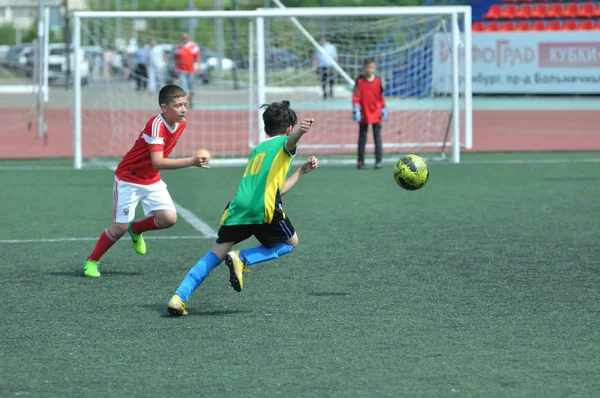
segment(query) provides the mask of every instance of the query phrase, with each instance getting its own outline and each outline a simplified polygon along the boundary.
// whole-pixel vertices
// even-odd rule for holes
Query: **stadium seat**
[[[496,5],[492,5],[488,11],[484,16],[484,19],[498,19],[502,11],[502,6],[497,4]]]
[[[532,30],[532,27],[529,21],[520,21],[517,27],[517,31],[519,31],[523,32]]]
[[[547,17],[549,12],[549,8],[547,4],[538,4],[535,8],[533,15],[534,18],[538,18],[542,19]]]
[[[565,11],[563,14],[563,17],[573,18],[578,16],[579,10],[579,5],[576,3],[571,3],[566,6]]]
[[[554,20],[550,22],[546,30],[551,31],[559,31],[563,29],[563,26],[561,21],[557,20]]]
[[[575,20],[567,20],[563,27],[563,30],[568,31],[573,31],[578,30],[578,22]]]
[[[594,22],[591,20],[585,20],[583,21],[582,21],[579,27],[579,30],[594,30]]]
[[[500,29],[504,32],[509,32],[514,31],[516,30],[516,26],[514,22],[512,21],[507,21],[502,25],[502,29]]]
[[[564,6],[561,4],[553,4],[550,9],[548,16],[552,18],[560,18],[564,16],[565,10]]]
[[[530,4],[523,4],[519,9],[517,13],[517,18],[528,19],[532,17],[534,10],[532,5]]]
[[[501,29],[500,23],[495,21],[492,21],[486,25],[486,32],[499,32]]]
[[[500,14],[500,18],[505,19],[514,19],[518,11],[518,7],[514,4],[510,4],[503,8],[503,9]]]
[[[579,9],[577,16],[580,17],[585,18],[589,18],[595,16],[595,11],[596,11],[594,3],[587,2],[587,3],[582,4],[580,8]]]
[[[471,28],[471,31],[476,32],[484,32],[485,30],[485,25],[483,22],[479,21],[480,22],[475,22]]]
[[[547,27],[546,22],[542,21],[536,21],[533,25],[532,30],[535,31],[543,31],[547,30]],[[555,21],[555,22],[559,22],[560,23],[559,21]]]

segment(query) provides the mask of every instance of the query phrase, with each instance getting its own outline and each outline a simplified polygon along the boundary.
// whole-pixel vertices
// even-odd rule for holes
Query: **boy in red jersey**
[[[375,144],[375,149],[376,161],[375,168],[379,170],[382,166],[382,156],[381,121],[387,122],[388,117],[383,92],[383,88],[381,80],[375,76],[376,67],[375,62],[372,58],[365,58],[363,65],[363,70],[364,74],[358,77],[355,84],[352,100],[353,108],[352,119],[359,123],[358,158],[357,168],[363,170],[368,168],[364,163],[365,146],[367,138],[368,127],[371,123]]]
[[[98,267],[100,258],[128,231],[132,239],[134,251],[143,256],[146,252],[146,246],[141,233],[148,231],[169,228],[175,224],[177,218],[176,209],[164,183],[161,179],[159,170],[184,168],[194,166],[208,169],[207,158],[196,156],[178,159],[167,159],[186,127],[185,117],[187,104],[187,93],[177,85],[166,85],[159,91],[159,103],[162,113],[151,118],[146,124],[132,147],[127,153],[117,167],[115,174],[113,194],[113,224],[102,233],[93,250],[84,263],[84,275],[90,277],[101,277]],[[146,218],[134,223],[135,209],[141,201]]]

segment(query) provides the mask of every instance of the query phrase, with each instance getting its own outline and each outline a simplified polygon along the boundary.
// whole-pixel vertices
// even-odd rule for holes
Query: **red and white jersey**
[[[162,151],[165,158],[171,153],[179,138],[187,125],[185,120],[178,123],[172,128],[167,124],[162,115],[158,115],[151,118],[146,124],[133,146],[126,154],[117,167],[115,174],[119,180],[131,183],[143,185],[148,185],[153,184],[161,180],[159,171],[153,167],[150,152]]]
[[[190,41],[186,43],[178,45],[174,52],[175,61],[177,69],[181,72],[191,73],[195,73],[195,63],[197,62],[201,55],[199,47],[196,43]]]

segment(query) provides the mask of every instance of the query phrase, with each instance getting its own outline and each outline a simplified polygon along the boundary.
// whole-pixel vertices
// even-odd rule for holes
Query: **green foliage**
[[[11,24],[4,24],[0,25],[0,45],[14,45],[16,41],[16,32],[15,27]]]

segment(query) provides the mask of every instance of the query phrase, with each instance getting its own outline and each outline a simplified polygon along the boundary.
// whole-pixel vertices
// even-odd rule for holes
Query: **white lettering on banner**
[[[591,93],[600,94],[600,30],[587,32],[521,32],[473,34],[472,38],[473,43],[472,86],[474,93],[535,94],[537,93],[560,94]],[[437,34],[434,38],[432,83],[434,91],[438,93],[450,93],[452,88],[451,47],[449,37],[445,34]],[[464,49],[459,55],[460,85],[464,84]]]
[[[569,47],[563,48],[550,48],[550,61],[556,63],[576,63],[574,64],[583,63],[594,63],[596,60],[596,49],[592,47],[585,48]]]
[[[535,49],[528,47],[519,47],[513,44],[507,39],[498,40],[491,46],[480,47],[473,43],[472,52],[473,62],[483,61],[484,63],[496,65],[496,67],[501,67],[504,65],[512,65],[523,63],[532,63],[535,59]],[[440,56],[442,64],[450,61],[451,51],[448,43],[443,39],[440,43]],[[460,49],[459,59],[464,57],[464,49]]]
[[[591,68],[600,67],[600,61],[598,54],[600,51],[600,41],[598,42],[557,43],[548,43],[544,42],[539,44],[539,67],[564,67]]]

